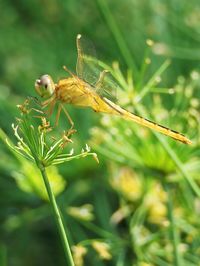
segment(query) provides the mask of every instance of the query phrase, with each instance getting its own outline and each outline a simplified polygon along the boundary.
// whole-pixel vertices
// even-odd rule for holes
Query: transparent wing
[[[98,60],[96,56],[96,52],[94,46],[89,41],[85,39],[79,34],[77,37],[77,51],[78,55],[77,59],[76,70],[78,76],[85,81],[90,84],[93,89],[100,95],[104,97],[106,97],[113,101],[117,101],[117,89],[118,85],[114,80],[110,72],[106,70],[100,65]]]
[[[98,78],[99,73],[97,68],[95,68],[93,64],[90,62],[89,58],[96,58],[96,52],[94,46],[88,40],[84,38],[79,34],[78,33],[76,41],[77,49],[77,58],[76,71],[78,76],[85,81],[91,84],[91,85],[95,84],[95,83]]]

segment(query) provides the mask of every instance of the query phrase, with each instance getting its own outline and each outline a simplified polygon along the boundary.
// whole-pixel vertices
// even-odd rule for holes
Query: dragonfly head
[[[44,98],[48,98],[52,96],[55,90],[55,85],[52,79],[49,75],[45,74],[46,75],[43,75],[38,79],[35,81],[35,87],[36,91],[40,96]]]

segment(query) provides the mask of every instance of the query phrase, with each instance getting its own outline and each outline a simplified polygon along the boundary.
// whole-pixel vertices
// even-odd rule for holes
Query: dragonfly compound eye
[[[35,81],[35,87],[36,91],[41,97],[46,98],[47,98],[53,95],[55,89],[55,85],[52,79],[49,75],[45,74],[46,75],[43,75],[38,79]]]

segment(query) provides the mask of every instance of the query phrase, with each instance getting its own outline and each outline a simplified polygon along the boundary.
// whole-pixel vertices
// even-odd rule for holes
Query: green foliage
[[[40,176],[40,168],[47,168],[46,171],[55,196],[64,190],[66,182],[58,172],[54,165],[61,164],[76,159],[90,155],[94,157],[97,162],[99,162],[96,153],[91,153],[88,145],[86,143],[86,150],[82,149],[81,154],[74,155],[74,151],[72,148],[69,153],[65,153],[65,148],[69,143],[73,143],[71,136],[74,132],[74,130],[69,130],[68,132],[64,132],[60,138],[53,137],[52,132],[53,129],[41,110],[35,109],[30,105],[31,100],[27,99],[23,105],[17,105],[21,112],[21,117],[17,119],[17,125],[12,125],[13,130],[17,141],[17,145],[12,145],[6,138],[6,141],[11,151],[23,157],[21,158],[17,157],[20,163],[20,171],[15,171],[13,174],[20,188],[27,192],[34,192],[42,198],[49,199],[43,181]],[[41,124],[36,121],[37,116],[33,115],[33,111],[40,113]],[[2,131],[1,133],[2,139],[6,137]]]
[[[127,109],[187,135],[193,142],[190,147],[119,118],[103,115],[98,123],[99,116],[87,110],[79,110],[72,107],[68,108],[78,133],[73,136],[74,143],[67,146],[65,160],[73,147],[77,153],[87,142],[96,151],[100,160],[99,166],[89,158],[71,161],[56,168],[49,166],[49,174],[63,217],[68,229],[69,238],[77,266],[86,265],[148,266],[187,265],[194,266],[199,265],[200,249],[199,224],[199,168],[200,164],[199,89],[200,74],[199,69],[199,15],[200,5],[198,0],[188,0],[162,1],[158,0],[142,1],[131,0],[120,1],[90,0],[78,1],[32,1],[1,1],[1,11],[0,32],[1,36],[0,51],[1,64],[0,69],[0,114],[1,131],[0,168],[1,216],[0,265],[66,265],[61,247],[54,224],[50,218],[51,211],[46,200],[46,196],[32,163],[12,152],[5,143],[6,136],[12,147],[15,142],[11,125],[16,115],[16,106],[28,96],[34,96],[34,81],[42,74],[49,73],[56,82],[67,74],[62,69],[62,65],[67,65],[70,69],[75,70],[76,57],[75,38],[79,32],[94,42],[103,68],[109,69],[119,85],[117,92],[118,103]],[[58,132],[62,132],[68,126],[65,118],[61,117]],[[38,138],[39,131],[36,126],[33,136]],[[49,146],[53,145],[49,139]]]
[[[191,106],[191,103],[195,101],[195,94],[196,86],[191,86],[185,91],[184,104],[190,112],[185,112],[185,108],[177,109],[176,104],[168,113],[164,107],[161,95],[157,91],[157,87],[170,93],[170,88],[163,88],[154,80],[159,76],[155,75],[143,86],[148,101],[146,106],[141,105],[141,92],[137,91],[137,87],[133,85],[131,74],[126,80],[117,65],[113,65],[111,71],[116,78],[120,77],[118,81],[123,87],[119,94],[122,101],[126,98],[126,108],[133,112],[137,112],[149,118],[150,115],[148,111],[151,107],[151,118],[161,123],[164,119],[166,125],[172,128],[172,122],[175,121],[179,131],[194,136],[193,141],[193,146],[189,147],[178,143],[173,140],[166,141],[166,137],[153,132],[121,119],[106,116],[101,119],[102,128],[93,128],[91,131],[92,136],[91,145],[99,153],[103,154],[112,164],[110,163],[109,179],[112,186],[116,191],[121,199],[119,208],[112,216],[112,221],[118,225],[124,219],[129,221],[129,231],[132,242],[132,251],[136,253],[137,261],[142,261],[147,263],[147,265],[172,265],[182,265],[183,261],[187,264],[191,263],[190,258],[194,253],[198,258],[199,250],[198,246],[193,246],[190,250],[190,233],[199,229],[199,223],[191,223],[191,215],[193,216],[192,220],[198,221],[198,209],[195,202],[199,202],[200,191],[199,186],[199,169],[200,161],[198,156],[196,156],[196,148],[199,144],[197,134],[198,122],[193,120],[193,114],[198,112],[195,106]],[[184,91],[179,79],[173,89],[173,99],[175,103]],[[189,208],[195,211],[188,216]],[[193,84],[193,77],[186,83]],[[192,231],[184,231],[188,225]],[[162,65],[156,72],[161,74]],[[197,237],[191,241],[199,241]],[[199,80],[199,74],[194,78]],[[183,244],[184,250],[180,251]],[[185,126],[187,122],[187,129]]]

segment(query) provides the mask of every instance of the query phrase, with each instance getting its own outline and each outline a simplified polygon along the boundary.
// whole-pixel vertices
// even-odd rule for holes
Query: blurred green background
[[[0,23],[0,122],[1,126],[0,159],[0,266],[51,265],[66,265],[62,248],[49,205],[41,188],[41,180],[32,167],[11,153],[5,142],[5,134],[14,142],[13,131],[11,125],[19,114],[16,105],[22,103],[27,96],[35,96],[34,81],[42,74],[50,74],[56,82],[67,75],[61,67],[66,64],[74,72],[77,58],[75,41],[77,33],[81,33],[94,43],[99,59],[109,66],[121,88],[118,92],[119,103],[128,109],[187,135],[194,143],[190,146],[181,144],[126,121],[97,114],[90,110],[84,110],[68,107],[78,133],[73,137],[74,143],[69,146],[79,152],[87,142],[99,157],[99,165],[89,157],[65,164],[51,172],[58,203],[61,208],[77,265],[115,265],[120,266],[179,265],[200,265],[200,242],[199,231],[200,199],[199,178],[200,162],[199,92],[200,76],[199,68],[200,52],[200,4],[198,0],[162,0],[138,1],[134,0],[54,1],[22,0],[12,1],[0,1],[1,18]],[[60,131],[66,127],[66,119],[62,116],[60,124]]]

